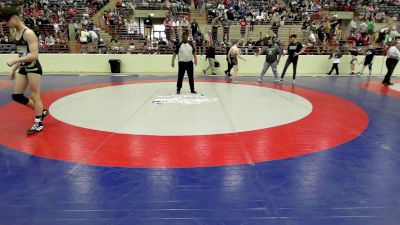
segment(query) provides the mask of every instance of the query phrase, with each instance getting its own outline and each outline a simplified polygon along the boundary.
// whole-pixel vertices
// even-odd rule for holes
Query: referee
[[[188,42],[188,33],[185,32],[182,36],[182,42],[178,43],[176,46],[172,59],[171,66],[174,67],[175,63],[176,55],[178,55],[178,73],[177,88],[177,92],[178,96],[180,94],[185,73],[187,71],[191,93],[196,94],[198,93],[195,91],[194,82],[194,74],[193,76],[194,69],[194,65],[197,65],[197,57],[195,53],[195,49],[192,43]]]
[[[391,85],[393,85],[393,83],[391,83],[391,77],[393,73],[400,58],[400,40],[398,40],[394,43],[396,44],[388,49],[386,64],[387,69],[387,73],[383,81],[382,80],[382,84],[386,86]]]

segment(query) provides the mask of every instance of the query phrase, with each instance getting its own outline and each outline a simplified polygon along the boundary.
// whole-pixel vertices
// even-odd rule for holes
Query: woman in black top
[[[43,118],[47,115],[48,111],[43,108],[43,104],[40,95],[41,87],[42,69],[39,61],[38,60],[39,50],[38,39],[35,33],[31,29],[27,28],[21,19],[17,10],[13,9],[4,8],[0,10],[0,19],[7,22],[7,26],[16,30],[15,36],[17,48],[19,54],[19,58],[12,59],[7,62],[7,65],[12,68],[9,79],[14,80],[14,92],[12,96],[13,100],[34,110],[35,116],[34,125],[26,132],[29,134],[34,134],[42,131],[44,127],[42,122]],[[32,95],[28,98],[23,95],[28,85]]]
[[[213,44],[207,48],[206,55],[206,59],[208,59],[209,64],[207,68],[203,70],[203,73],[206,74],[206,72],[210,69],[211,69],[212,75],[216,75],[215,70],[215,56],[216,54],[215,49],[215,45]]]

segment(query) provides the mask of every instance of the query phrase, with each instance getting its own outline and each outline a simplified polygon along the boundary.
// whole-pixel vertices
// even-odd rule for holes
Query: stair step
[[[109,42],[111,40],[112,36],[106,31],[101,27],[103,27],[101,23],[102,20],[101,19],[103,12],[107,10],[111,10],[115,9],[115,3],[118,1],[116,0],[110,0],[108,4],[107,4],[93,16],[93,20],[95,24],[100,30],[99,29],[100,38],[104,40],[105,42]]]

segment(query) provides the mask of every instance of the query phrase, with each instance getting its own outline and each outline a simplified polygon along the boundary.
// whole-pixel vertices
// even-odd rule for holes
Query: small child
[[[342,59],[342,54],[338,47],[336,46],[333,50],[331,55],[330,55],[329,59],[332,59],[332,67],[330,71],[326,74],[331,75],[334,69],[336,71],[336,75],[339,75],[339,70],[338,66],[340,62],[341,57]]]
[[[369,76],[373,75],[372,74],[372,66],[374,57],[376,53],[373,45],[371,43],[365,53],[365,55],[364,62],[359,63],[364,65],[363,66],[360,72],[357,73],[357,76],[361,76],[363,73],[365,68],[368,66],[369,72]]]

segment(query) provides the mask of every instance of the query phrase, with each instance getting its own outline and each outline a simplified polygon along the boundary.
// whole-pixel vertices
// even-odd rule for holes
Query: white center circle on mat
[[[390,86],[391,89],[396,91],[400,92],[400,83],[395,83],[394,85]]]
[[[53,103],[50,108],[51,115],[61,121],[78,127],[124,134],[177,136],[222,134],[248,131],[269,128],[294,122],[307,116],[312,110],[312,104],[304,98],[295,94],[270,88],[247,85],[210,82],[196,82],[196,91],[208,98],[218,100],[200,104],[190,104],[186,105],[180,104],[154,104],[153,100],[163,96],[172,95],[176,84],[172,82],[160,82],[158,83],[143,83],[112,86],[88,90],[70,95],[62,98]]]

